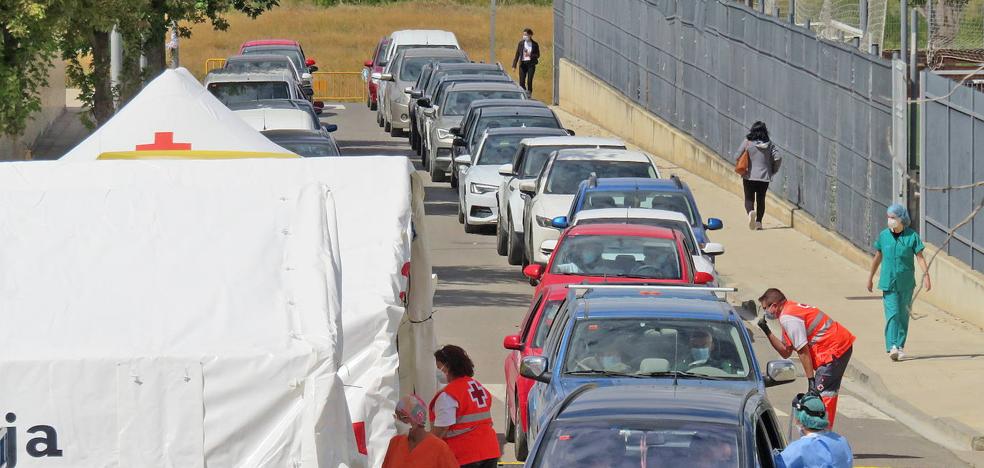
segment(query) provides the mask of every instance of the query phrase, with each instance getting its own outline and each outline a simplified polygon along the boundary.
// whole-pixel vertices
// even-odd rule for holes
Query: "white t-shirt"
[[[524,48],[522,56],[522,61],[529,61],[531,60],[532,48],[532,42],[528,40],[524,42]]]
[[[795,350],[800,351],[807,343],[807,335],[805,322],[800,318],[790,315],[782,314],[779,318],[780,324],[791,342],[791,344]]]
[[[458,405],[457,401],[444,392],[441,392],[435,402],[434,407],[435,419],[432,426],[439,427],[449,427],[456,423],[456,413]]]

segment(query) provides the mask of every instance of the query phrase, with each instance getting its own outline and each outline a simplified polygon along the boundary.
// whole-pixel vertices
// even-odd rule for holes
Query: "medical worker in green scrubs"
[[[918,234],[909,227],[910,218],[906,208],[899,204],[892,204],[887,211],[887,228],[879,234],[873,245],[876,251],[870,271],[867,286],[869,292],[873,290],[873,278],[880,266],[881,272],[877,288],[883,291],[883,302],[886,321],[885,330],[885,345],[891,359],[897,361],[906,357],[903,350],[906,342],[912,297],[916,284],[914,264],[914,258],[918,259],[923,275],[923,286],[926,291],[931,290],[931,282],[923,252],[924,246]]]

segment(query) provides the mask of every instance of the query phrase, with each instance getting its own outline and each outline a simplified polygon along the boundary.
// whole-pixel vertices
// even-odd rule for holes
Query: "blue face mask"
[[[692,357],[694,361],[705,361],[709,359],[710,352],[710,348],[692,348],[691,351]]]

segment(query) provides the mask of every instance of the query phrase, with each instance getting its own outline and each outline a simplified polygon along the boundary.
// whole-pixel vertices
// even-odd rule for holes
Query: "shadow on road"
[[[855,453],[852,457],[856,460],[873,459],[921,459],[924,457],[906,455],[874,453],[870,454],[859,454]]]
[[[971,359],[980,357],[984,357],[984,353],[968,353],[966,354],[946,354],[924,355],[908,355],[903,359],[899,360],[902,361],[926,360],[929,359]]]
[[[440,282],[444,284],[465,285],[476,284],[526,284],[527,280],[522,274],[518,267],[511,267],[507,269],[475,266],[434,266],[433,270],[438,276]],[[532,295],[532,287],[530,290]]]
[[[496,291],[481,291],[465,289],[443,289],[439,286],[438,290],[435,293],[434,301],[435,307],[457,307],[461,306],[482,307],[525,307],[529,306],[531,296],[532,292],[528,294],[509,293]]]

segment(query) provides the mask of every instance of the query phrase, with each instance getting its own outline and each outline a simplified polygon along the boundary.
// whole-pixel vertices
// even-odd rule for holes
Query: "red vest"
[[[817,308],[812,306],[786,301],[780,315],[787,315],[796,317],[802,320],[806,326],[807,342],[814,368],[830,363],[836,358],[844,354],[853,344],[855,337],[845,328]],[[791,341],[783,330],[784,340],[791,345]]]
[[[442,391],[437,393],[430,403],[430,421],[434,423],[435,417],[434,407],[438,396],[444,392],[458,403],[456,413],[456,422],[449,427],[444,439],[461,465],[500,457],[498,440],[492,424],[491,406],[492,400],[491,394],[476,380],[469,377],[462,377],[451,381]]]

